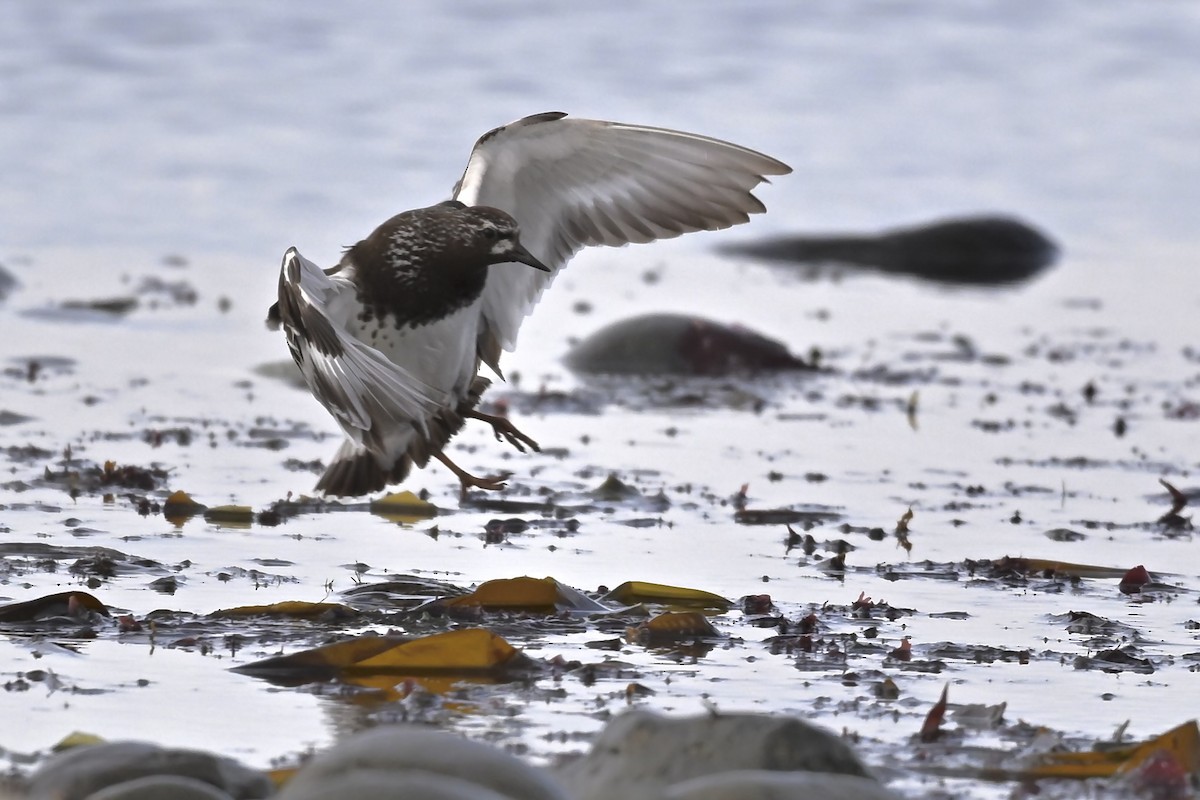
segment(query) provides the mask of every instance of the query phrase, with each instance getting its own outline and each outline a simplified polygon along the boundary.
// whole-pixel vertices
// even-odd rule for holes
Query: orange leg
[[[464,493],[469,488],[477,488],[487,490],[499,490],[506,486],[505,482],[510,473],[505,473],[500,475],[481,478],[470,474],[461,468],[442,452],[438,452],[433,455],[453,472],[460,481]]]

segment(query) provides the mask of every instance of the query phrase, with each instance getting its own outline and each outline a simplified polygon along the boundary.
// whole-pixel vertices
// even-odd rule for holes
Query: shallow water
[[[766,592],[790,621],[817,609],[832,635],[858,628],[821,604],[847,606],[861,593],[915,613],[877,626],[886,650],[910,636],[918,659],[948,642],[1030,651],[1029,663],[953,661],[942,674],[911,674],[868,654],[819,671],[765,646],[776,629],[750,627],[736,611],[715,620],[728,641],[694,662],[630,645],[615,654],[633,673],[597,682],[539,680],[531,690],[464,689],[481,713],[445,712],[442,724],[510,745],[539,760],[581,749],[634,679],[658,692],[638,702],[677,712],[747,708],[794,712],[863,736],[866,756],[915,797],[929,792],[905,757],[922,717],[949,679],[952,703],[1008,703],[1006,716],[1095,740],[1129,719],[1131,735],[1150,736],[1187,719],[1200,569],[1191,532],[1157,524],[1171,503],[1157,479],[1194,489],[1198,363],[1191,340],[1200,289],[1189,276],[1200,248],[1192,221],[1200,178],[1200,112],[1180,99],[1197,95],[1200,15],[1185,5],[1123,7],[926,4],[920,7],[716,5],[688,14],[616,4],[601,8],[412,4],[388,6],[125,4],[118,9],[15,2],[0,8],[0,151],[8,154],[0,200],[0,264],[21,283],[0,305],[0,410],[32,418],[0,426],[0,531],[5,542],[108,547],[162,564],[181,581],[174,596],[153,592],[154,568],[102,581],[93,594],[141,619],[158,608],[189,612],[328,595],[396,573],[422,573],[465,585],[503,576],[550,575],[584,590],[634,579],[693,586],[734,598]],[[404,527],[364,512],[300,515],[277,527],[232,528],[139,515],[130,501],[41,482],[69,445],[73,459],[168,468],[167,484],[209,504],[266,505],[311,489],[316,475],[284,466],[328,458],[337,446],[336,426],[309,396],[254,370],[287,357],[283,343],[261,326],[281,251],[293,243],[322,263],[398,209],[443,199],[479,133],[520,115],[547,109],[703,131],[761,148],[797,169],[759,193],[771,211],[748,228],[643,247],[582,253],[547,296],[506,361],[515,420],[548,450],[521,457],[472,426],[455,443],[467,470],[513,470],[508,497],[576,502],[612,472],[670,507],[630,503],[578,513],[579,530],[535,526],[496,547],[482,538],[488,519],[533,515],[459,506],[451,475],[433,468],[408,481],[448,514]],[[0,640],[0,714],[26,724],[0,741],[12,755],[42,750],[72,730],[217,749],[258,765],[330,742],[336,733],[399,711],[361,707],[330,692],[275,689],[225,670],[300,644],[215,637],[208,650],[102,631],[95,640],[8,634]],[[814,278],[711,254],[718,237],[866,230],[978,210],[1019,214],[1062,245],[1059,264],[1023,288],[953,290],[852,272]],[[802,352],[819,347],[829,373],[657,391],[577,380],[560,365],[572,339],[643,311],[677,311],[748,324]],[[1130,600],[1109,580],[970,581],[961,562],[1010,555],[1150,570],[1172,589]],[[1134,626],[1154,675],[1074,669],[1073,659],[1096,649],[1055,616],[1082,610]],[[813,511],[815,539],[853,544],[843,580],[784,544],[785,526],[737,523],[732,498],[746,483],[748,508]],[[0,570],[0,595],[17,601],[81,586],[84,579],[8,553]],[[518,641],[532,656],[601,661],[583,643],[612,635],[582,628]],[[845,669],[894,675],[903,698],[891,706],[841,679]],[[126,315],[64,309],[63,302],[134,296],[140,305]],[[559,411],[540,390],[589,396],[602,412]],[[892,575],[928,561],[958,564],[957,580]],[[911,506],[911,555],[889,534]],[[1081,542],[1056,542],[1044,534],[1059,527],[1085,534]],[[959,796],[992,796],[999,788],[970,781]],[[684,391],[710,398],[696,405],[663,405]],[[53,672],[18,692],[18,673]],[[885,529],[882,542],[838,526]],[[13,449],[27,444],[53,454],[26,459]]]

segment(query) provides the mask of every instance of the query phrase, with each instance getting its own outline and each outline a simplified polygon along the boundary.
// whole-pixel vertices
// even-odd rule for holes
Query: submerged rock
[[[603,328],[576,345],[565,359],[568,366],[576,372],[595,374],[720,376],[733,373],[801,369],[809,368],[804,361],[790,353],[784,344],[740,326],[731,326],[699,317],[673,314],[650,314],[619,321]]]
[[[600,733],[588,754],[557,769],[558,777],[577,800],[606,800],[618,797],[624,800],[660,800],[669,786],[707,776],[744,771],[797,771],[834,773],[871,781],[867,770],[849,746],[837,736],[794,717],[741,713],[672,718],[636,709],[616,718]],[[717,791],[716,784],[701,783],[693,787],[683,786],[675,796],[682,798],[734,797]],[[829,797],[872,797],[865,794],[833,795]],[[746,797],[771,797],[750,792]]]
[[[727,244],[720,247],[720,251],[728,254],[803,265],[835,263],[915,276],[932,281],[957,284],[999,285],[1026,281],[1053,263],[1058,253],[1056,245],[1038,230],[1018,220],[1001,216],[978,216],[943,220],[916,226],[896,228],[877,235],[817,236],[783,236],[756,242]]]

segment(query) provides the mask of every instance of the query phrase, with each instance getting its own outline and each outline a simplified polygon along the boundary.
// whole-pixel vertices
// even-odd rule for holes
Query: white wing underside
[[[453,197],[466,205],[492,206],[508,212],[518,222],[522,244],[554,271],[548,274],[517,263],[492,265],[482,299],[482,332],[492,335],[505,350],[513,350],[520,326],[553,278],[575,252],[585,246],[643,243],[701,230],[718,230],[748,221],[749,215],[766,210],[749,191],[770,176],[791,172],[788,166],[760,153],[720,140],[671,130],[574,118],[554,113],[525,118],[490,133],[479,139]]]
[[[303,350],[301,369],[313,393],[334,416],[348,436],[359,445],[380,445],[374,440],[388,431],[397,432],[411,426],[427,436],[426,420],[454,402],[451,395],[427,384],[351,334],[347,327],[355,312],[355,290],[345,275],[328,275],[316,265],[302,256],[293,248],[285,256],[281,272],[280,299],[290,307],[308,341]]]

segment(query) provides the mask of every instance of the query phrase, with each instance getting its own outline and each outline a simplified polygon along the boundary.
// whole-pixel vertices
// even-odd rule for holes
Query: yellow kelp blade
[[[411,640],[407,637],[389,636],[360,636],[344,641],[283,656],[272,657],[244,665],[233,667],[231,671],[253,675],[292,685],[332,679],[349,666],[395,646]]]
[[[564,613],[580,615],[603,614],[611,613],[612,609],[596,601],[574,588],[562,583],[551,577],[537,578],[524,576],[516,578],[491,580],[481,584],[471,593],[453,598],[438,601],[441,606],[479,608],[486,610],[516,610],[545,613]]]
[[[349,606],[342,604],[299,601],[285,601],[273,604],[245,606],[219,610],[211,613],[210,617],[219,618],[261,616],[272,616],[305,619],[323,618],[330,619],[342,619],[357,616],[359,612]]]
[[[660,647],[678,642],[704,638],[713,638],[719,635],[717,631],[701,612],[665,612],[637,626],[626,629],[626,638],[629,642],[649,647]]]
[[[277,790],[282,788],[289,781],[293,778],[296,773],[300,770],[301,766],[289,766],[277,768],[267,770],[266,773],[268,777]]]
[[[1048,559],[1013,557],[1006,556],[994,562],[995,569],[1007,569],[1023,574],[1047,574],[1085,578],[1122,578],[1128,570],[1128,567],[1117,568],[1066,562]]]
[[[177,525],[181,525],[194,515],[204,512],[208,507],[197,502],[186,492],[182,490],[176,490],[167,497],[162,506],[163,515],[169,521]]]
[[[641,603],[654,603],[679,607],[712,609],[724,611],[732,607],[733,603],[724,597],[701,590],[640,581],[628,581],[613,589],[604,599],[630,605]]]
[[[509,579],[498,579],[484,582],[469,594],[446,600],[444,604],[451,607],[477,607],[496,610],[500,609],[536,611],[553,613],[556,609],[559,598],[558,582],[551,578],[518,577]]]
[[[413,674],[446,673],[467,674],[502,670],[519,652],[502,638],[483,628],[452,631],[414,639],[400,636],[364,636],[288,655],[270,658],[233,668],[237,672],[254,675],[291,684],[330,679],[344,675],[368,673]]]
[[[360,661],[352,666],[352,670],[402,672],[482,672],[497,669],[506,665],[519,651],[501,637],[482,627],[452,631],[414,639]]]
[[[255,517],[255,512],[250,506],[236,505],[223,505],[221,506],[207,508],[203,513],[205,521],[224,527],[247,528],[253,524]]]
[[[1186,771],[1194,776],[1200,773],[1200,732],[1194,719],[1141,744],[1098,751],[1055,753],[1047,753],[1040,757],[1040,763],[1030,768],[1026,774],[1035,778],[1076,778],[1080,779],[1109,776],[1126,773],[1134,770],[1161,751],[1169,754]]]
[[[73,731],[62,738],[51,747],[52,752],[61,752],[72,748],[105,743],[106,740],[101,736],[87,732]]]

